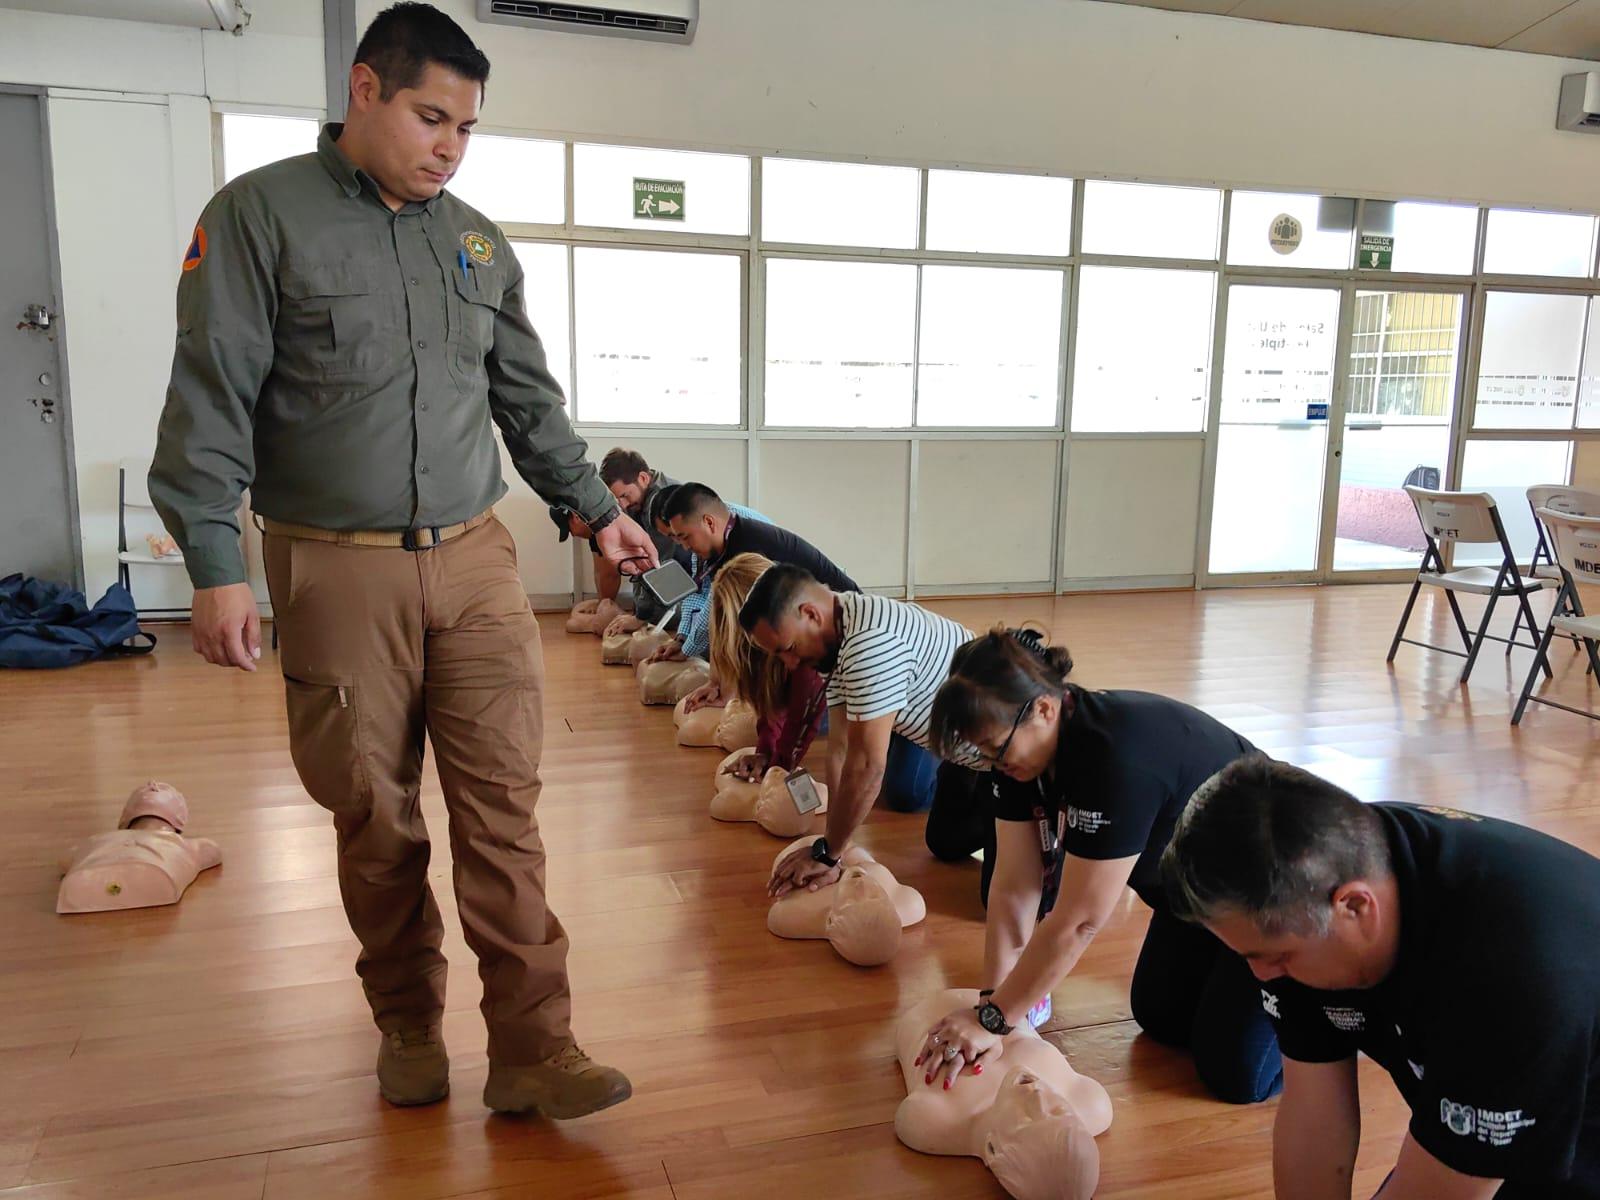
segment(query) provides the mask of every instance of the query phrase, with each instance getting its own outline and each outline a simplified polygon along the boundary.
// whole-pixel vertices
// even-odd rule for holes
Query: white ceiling
[[[1108,2],[1392,36],[1504,49],[1600,61],[1600,0],[1102,0]]]

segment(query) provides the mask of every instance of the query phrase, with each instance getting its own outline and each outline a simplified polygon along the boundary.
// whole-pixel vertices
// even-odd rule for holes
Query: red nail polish
[[[931,1084],[932,1080],[932,1074],[925,1075],[925,1084]]]
[[[983,1071],[983,1067],[981,1064],[973,1067],[973,1075],[981,1075]]]
[[[949,1090],[951,1086],[951,1082],[949,1079],[945,1079],[943,1086],[944,1090]]]

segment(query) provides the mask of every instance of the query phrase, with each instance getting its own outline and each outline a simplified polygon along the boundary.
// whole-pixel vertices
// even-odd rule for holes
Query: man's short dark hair
[[[1197,789],[1180,817],[1161,861],[1164,888],[1175,916],[1196,923],[1231,911],[1249,917],[1263,933],[1324,934],[1330,926],[1334,891],[1353,880],[1386,878],[1392,875],[1392,863],[1380,816],[1349,793],[1304,770],[1257,753],[1234,761]]]
[[[417,87],[428,64],[438,64],[466,79],[485,85],[490,72],[490,61],[453,19],[427,3],[402,2],[385,9],[369,24],[358,45],[353,62],[367,64],[379,78],[381,99],[389,102],[399,90]]]
[[[600,477],[608,487],[619,482],[633,483],[639,474],[650,470],[646,460],[639,452],[617,446],[606,453],[600,464]]]
[[[776,564],[765,571],[755,582],[739,612],[739,624],[746,633],[752,632],[763,620],[771,627],[797,607],[801,593],[818,582],[810,572],[799,566],[791,564]]]
[[[681,484],[672,484],[656,490],[651,496],[648,502],[648,511],[644,514],[647,521],[652,527],[658,522],[663,521],[665,509],[670,504]]]
[[[674,519],[682,518],[687,519],[697,517],[709,509],[713,509],[723,503],[717,493],[708,486],[697,482],[686,482],[672,489],[672,493],[660,509],[660,519],[669,522]]]

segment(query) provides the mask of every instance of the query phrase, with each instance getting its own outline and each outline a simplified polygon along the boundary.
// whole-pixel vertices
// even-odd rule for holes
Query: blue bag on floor
[[[131,594],[121,584],[113,584],[91,609],[84,595],[66,585],[14,574],[0,580],[0,667],[40,669],[71,666],[115,654],[146,654],[154,648],[157,638],[139,628],[137,611]],[[124,645],[132,639],[147,639],[147,644]]]

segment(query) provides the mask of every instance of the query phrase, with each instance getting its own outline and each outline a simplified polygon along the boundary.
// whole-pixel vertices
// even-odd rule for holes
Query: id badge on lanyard
[[[1039,785],[1040,799],[1033,804],[1033,811],[1039,840],[1042,868],[1042,884],[1041,913],[1052,909],[1060,887],[1064,864],[1062,845],[1065,828],[1065,810],[1058,810],[1053,827],[1043,805],[1043,786],[1042,781]]]

